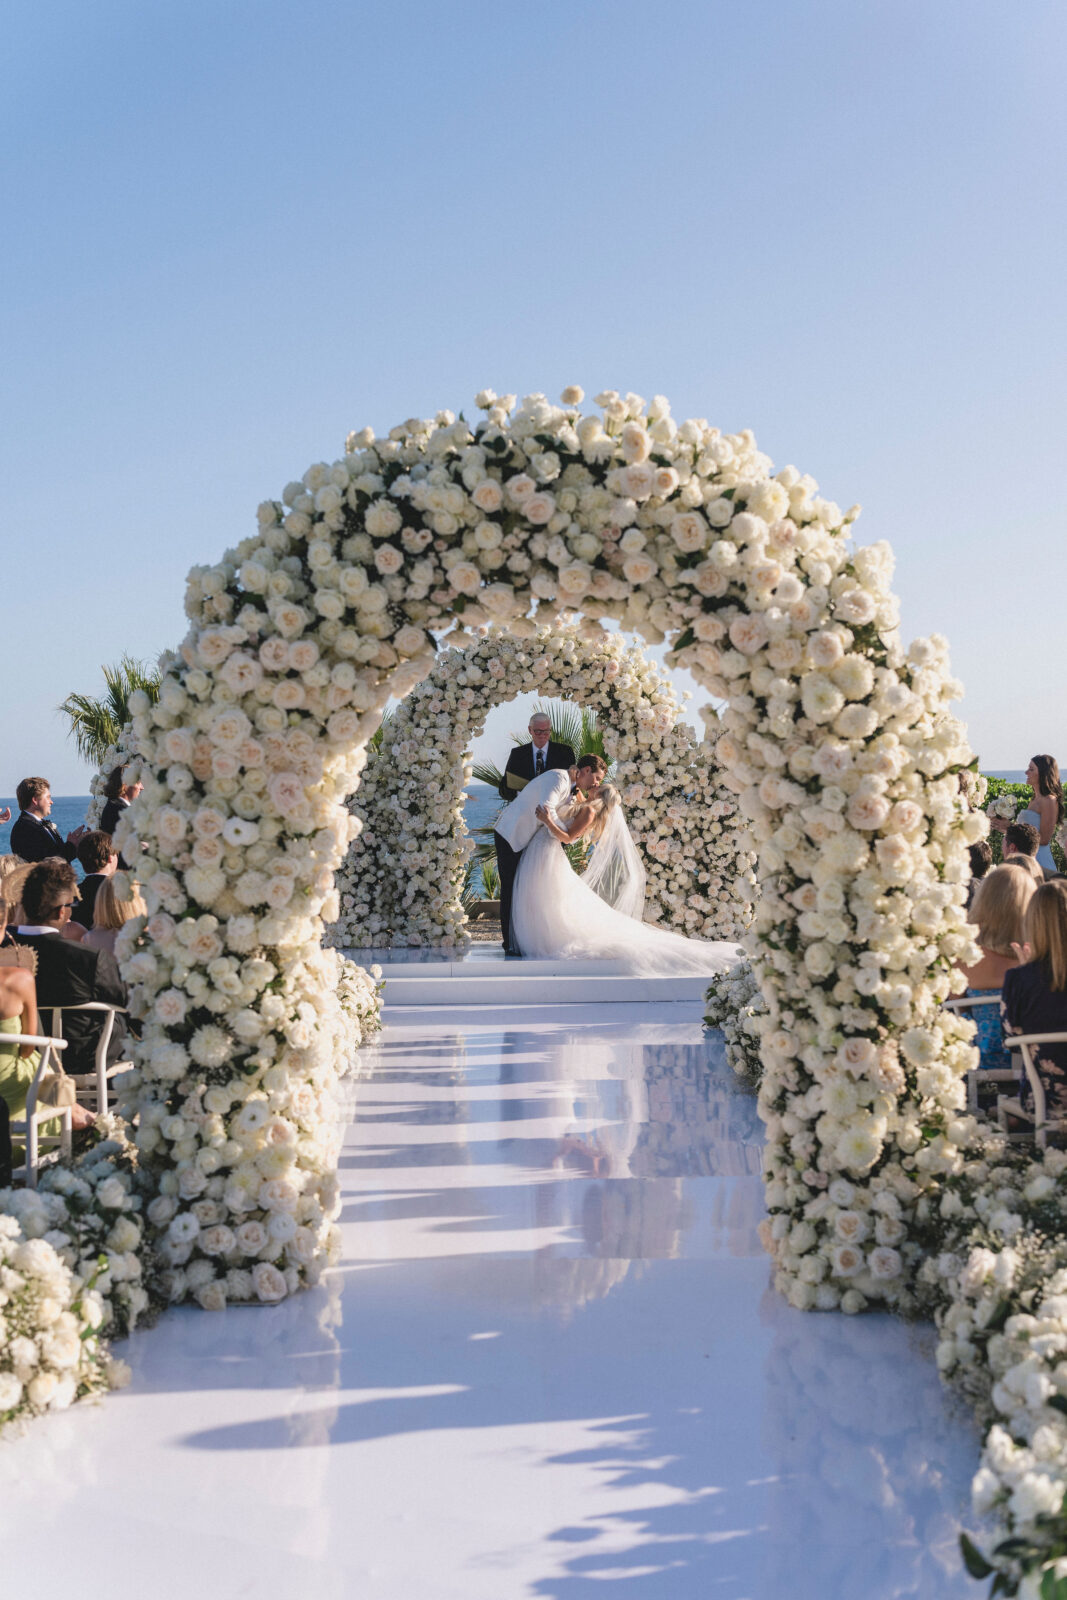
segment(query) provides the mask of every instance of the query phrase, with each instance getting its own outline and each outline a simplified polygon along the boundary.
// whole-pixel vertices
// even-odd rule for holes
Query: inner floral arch
[[[919,1250],[913,1223],[925,1186],[959,1161],[970,1027],[940,1008],[955,985],[954,961],[975,956],[966,920],[967,846],[986,828],[961,795],[959,775],[972,758],[948,702],[957,692],[940,638],[901,647],[888,546],[852,547],[851,520],[792,467],[775,473],[749,433],[725,434],[698,419],[676,424],[665,400],[603,393],[598,414],[582,415],[580,389],[561,400],[478,397],[486,416],[474,426],[446,411],[375,438],[370,429],[350,436],[343,458],[315,466],[258,510],[258,530],[188,580],[186,641],[166,660],[159,704],[132,703],[146,790],[125,816],[118,843],[139,866],[150,917],[123,930],[118,951],[144,1030],[124,1104],[158,1193],[150,1208],[175,1298],[276,1300],[315,1276],[329,1255],[337,1196],[334,1088],[375,1005],[371,982],[321,940],[340,909],[334,881],[353,833],[344,801],[355,790],[384,707],[432,671],[438,645],[496,619],[521,638],[570,610],[671,645],[670,658],[727,703],[716,754],[759,855],[760,902],[748,943],[765,1001],[761,1111],[767,1123],[768,1240],[779,1286],[797,1305],[853,1308],[879,1298],[906,1303]]]
[[[539,628],[533,637],[517,639],[496,626],[464,638],[464,648],[443,650],[431,672],[386,723],[352,804],[362,826],[338,879],[341,912],[330,941],[341,947],[460,945],[466,938],[467,917],[462,902],[463,875],[472,845],[462,819],[468,752],[491,707],[525,692],[565,698],[599,712],[607,755],[614,761],[630,827],[649,873],[645,918],[705,938],[739,938],[751,920],[755,891],[752,858],[739,851],[737,796],[722,788],[711,745],[698,746],[668,679],[638,646],[595,625]]]

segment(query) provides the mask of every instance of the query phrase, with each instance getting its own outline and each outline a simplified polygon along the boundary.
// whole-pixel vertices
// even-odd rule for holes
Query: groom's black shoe
[[[514,949],[507,949],[505,952],[505,959],[522,959],[522,952]]]

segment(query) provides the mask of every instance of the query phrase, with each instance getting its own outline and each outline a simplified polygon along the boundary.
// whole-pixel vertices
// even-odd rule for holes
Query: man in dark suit
[[[575,757],[570,745],[552,742],[550,720],[545,712],[535,712],[528,725],[532,742],[512,747],[498,791],[505,802],[513,800],[530,781],[548,771],[569,769],[575,765]],[[517,955],[518,951],[512,946],[509,915],[511,890],[518,864],[518,854],[501,834],[494,829],[493,840],[500,883],[502,940],[506,955]]]
[[[83,835],[77,847],[77,856],[85,875],[79,887],[80,898],[72,910],[71,919],[88,930],[93,927],[95,898],[100,887],[118,868],[118,857],[109,834],[100,830],[95,830]]]
[[[503,800],[510,801],[535,777],[546,771],[567,769],[575,764],[575,754],[569,745],[553,742],[550,737],[551,727],[547,714],[540,712],[534,714],[529,723],[530,743],[515,746],[509,755],[498,791]]]
[[[49,818],[53,803],[48,779],[37,777],[23,779],[18,785],[16,795],[21,814],[13,825],[10,838],[11,851],[25,862],[37,863],[56,855],[70,863],[76,854],[78,843],[86,831],[83,825],[70,833],[65,842]]]
[[[113,955],[62,937],[62,929],[68,924],[75,901],[76,879],[72,867],[58,860],[39,863],[26,877],[21,894],[27,922],[13,931],[16,941],[31,946],[37,953],[36,989],[39,1013],[55,1006],[67,1007],[94,1001],[125,1007],[128,993]],[[103,1024],[102,1014],[71,1012],[63,1017],[63,1034],[69,1045],[63,1056],[63,1068],[72,1075],[91,1073],[95,1067],[95,1051]],[[116,1016],[108,1050],[108,1062],[121,1060],[126,1032],[124,1016]]]

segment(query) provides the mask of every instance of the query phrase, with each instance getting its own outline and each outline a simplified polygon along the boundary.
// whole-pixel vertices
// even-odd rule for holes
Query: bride
[[[598,756],[582,756],[572,773],[578,786],[575,796],[557,807],[537,803],[535,814],[540,824],[519,858],[511,910],[512,937],[525,957],[610,959],[636,974],[712,976],[735,965],[743,953],[735,943],[690,939],[641,921],[645,896],[645,870],[624,818],[618,788],[605,781],[607,767]],[[582,839],[594,845],[589,865],[580,877],[574,872],[561,845]],[[554,772],[534,781],[529,790],[560,779]]]

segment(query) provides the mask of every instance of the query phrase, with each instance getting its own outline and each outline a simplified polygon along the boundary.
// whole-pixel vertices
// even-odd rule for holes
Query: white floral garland
[[[385,439],[353,434],[343,459],[314,467],[259,512],[259,531],[188,581],[189,632],[178,657],[167,658],[158,706],[134,695],[130,710],[147,786],[117,832],[126,859],[140,859],[150,916],[123,936],[119,952],[145,1027],[129,1106],[143,1158],[174,1208],[162,1247],[207,1303],[251,1291],[277,1299],[320,1270],[336,1197],[329,1089],[357,1038],[336,1003],[340,958],[321,949],[322,926],[340,911],[332,882],[354,830],[342,802],[357,789],[366,744],[387,704],[433,670],[436,635],[497,619],[521,635],[571,609],[674,644],[673,658],[729,702],[716,752],[760,850],[761,902],[750,947],[768,1009],[761,1104],[768,1123],[769,1229],[779,1285],[798,1305],[857,1305],[905,1294],[907,1252],[842,1237],[841,1213],[920,1188],[925,1174],[954,1159],[970,1028],[937,1010],[953,986],[953,962],[973,951],[965,920],[966,846],[987,826],[963,805],[955,772],[971,758],[947,702],[954,693],[941,640],[901,649],[886,546],[851,550],[849,522],[792,468],[774,475],[749,434],[725,435],[700,420],[676,425],[665,401],[605,393],[600,416],[582,416],[576,389],[558,407],[535,395],[518,407],[483,394],[487,417],[476,429],[449,413],[397,428]],[[204,1238],[193,1206],[206,1195],[219,1212]],[[905,1244],[911,1198],[896,1199]],[[838,1202],[838,1179],[860,1198],[854,1207]]]
[[[616,776],[631,829],[649,875],[645,917],[698,937],[738,938],[751,921],[755,892],[752,858],[738,852],[737,798],[720,787],[709,750],[697,746],[668,680],[639,648],[595,625],[593,630],[539,628],[530,638],[514,638],[496,628],[480,631],[461,648],[443,652],[429,677],[412,692],[384,727],[381,746],[370,759],[352,808],[362,825],[338,881],[342,913],[330,936],[338,946],[457,945],[466,939],[467,918],[460,898],[470,848],[463,816],[464,787],[469,777],[466,755],[491,706],[528,691],[569,700],[600,712],[607,757],[617,763]]]

